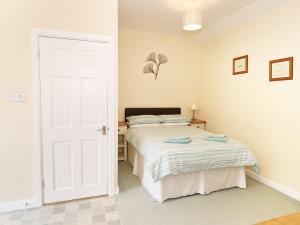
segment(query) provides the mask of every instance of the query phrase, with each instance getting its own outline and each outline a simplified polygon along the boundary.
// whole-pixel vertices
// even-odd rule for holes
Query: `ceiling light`
[[[202,16],[200,12],[195,10],[191,10],[193,11],[188,11],[184,14],[183,21],[183,29],[187,31],[193,31],[198,30],[202,28]]]

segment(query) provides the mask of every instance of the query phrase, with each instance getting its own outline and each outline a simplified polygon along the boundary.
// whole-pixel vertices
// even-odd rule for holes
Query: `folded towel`
[[[206,140],[220,142],[224,142],[225,144],[228,140],[228,138],[211,138],[207,137]]]
[[[165,140],[164,143],[179,144],[187,144],[193,141],[192,140],[192,139],[188,137],[187,138],[183,138],[179,139],[170,138]]]
[[[225,134],[211,134],[213,135],[209,135],[204,139],[211,141],[222,142],[226,143],[229,139],[227,135]]]
[[[187,136],[170,136],[172,137],[168,137],[167,140],[186,140],[191,138]]]
[[[206,137],[213,138],[227,138],[228,137],[227,134],[211,134]]]

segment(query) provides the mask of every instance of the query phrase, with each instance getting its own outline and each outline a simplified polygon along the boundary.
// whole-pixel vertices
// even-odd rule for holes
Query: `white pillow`
[[[158,116],[162,119],[163,122],[168,123],[175,123],[186,122],[190,122],[190,119],[179,114],[174,114],[172,115],[162,115]]]
[[[128,123],[129,125],[144,124],[155,124],[163,122],[161,118],[157,116],[151,115],[139,115],[137,116],[133,116],[127,117]]]
[[[154,123],[152,124],[137,124],[129,125],[130,128],[134,128],[149,127],[157,127],[164,126],[163,123]]]
[[[168,123],[162,123],[163,126],[188,126],[192,123],[186,122],[172,122]]]

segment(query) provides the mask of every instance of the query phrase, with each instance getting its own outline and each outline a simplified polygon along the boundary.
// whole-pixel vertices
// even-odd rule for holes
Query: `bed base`
[[[215,169],[197,172],[182,173],[178,175],[170,175],[166,177],[159,181],[155,182],[153,180],[150,173],[144,170],[144,164],[143,157],[136,150],[132,145],[128,143],[128,159],[130,163],[133,167],[133,174],[139,177],[141,183],[144,187],[152,196],[155,200],[161,203],[168,199],[171,199],[186,196],[197,194],[205,195],[215,191],[236,187],[242,188],[246,188],[246,184],[245,167],[234,167]]]

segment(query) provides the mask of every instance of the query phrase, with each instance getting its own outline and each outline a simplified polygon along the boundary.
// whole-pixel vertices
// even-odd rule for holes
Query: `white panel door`
[[[107,194],[108,190],[108,162],[107,135],[98,130],[107,125],[107,88],[110,58],[109,53],[109,46],[104,43],[64,39],[40,37],[39,39],[42,119],[43,163],[44,191],[44,202],[48,203],[101,195]]]

